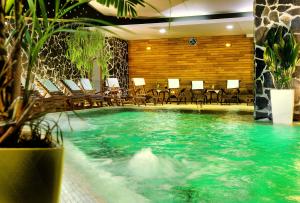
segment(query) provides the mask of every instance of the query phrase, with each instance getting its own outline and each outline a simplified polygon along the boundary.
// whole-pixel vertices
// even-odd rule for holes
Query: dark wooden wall
[[[226,87],[226,79],[237,79],[241,80],[241,87],[252,89],[253,85],[253,61],[254,57],[253,42],[253,38],[248,38],[245,36],[222,36],[220,37],[197,37],[197,44],[194,46],[188,44],[188,38],[165,39],[149,40],[137,40],[129,41],[129,75],[130,79],[136,77],[141,77],[145,78],[147,87],[151,88],[155,87],[157,82],[164,86],[167,82],[167,78],[181,78],[181,86],[190,86],[191,80],[204,80],[206,88],[210,88],[213,84],[215,88],[222,87]],[[224,44],[231,43],[231,47],[227,48]],[[151,50],[147,50],[146,47],[151,47]]]

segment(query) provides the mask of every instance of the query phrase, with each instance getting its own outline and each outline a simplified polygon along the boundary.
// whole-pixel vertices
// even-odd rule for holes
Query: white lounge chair
[[[90,102],[90,103],[99,102],[100,102],[102,106],[103,104],[102,105],[103,100],[107,102],[108,105],[112,105],[111,96],[107,96],[105,95],[101,92],[96,92],[96,91],[93,87],[93,86],[88,78],[81,78],[79,81],[81,88],[85,94],[89,96]]]
[[[87,99],[87,98],[83,92],[80,88],[74,81],[67,79],[63,80],[61,80],[61,82],[65,89],[65,93],[71,98],[70,100],[70,104],[72,108],[72,109],[85,108],[85,102]]]

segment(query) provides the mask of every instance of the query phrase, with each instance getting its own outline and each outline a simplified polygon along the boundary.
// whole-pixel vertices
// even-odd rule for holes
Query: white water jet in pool
[[[145,148],[135,154],[128,164],[128,169],[131,175],[135,176],[136,177],[144,179],[153,178],[167,177],[171,177],[176,175],[172,162],[166,159],[160,158],[153,154],[152,149],[150,148]]]
[[[143,178],[150,178],[155,176],[158,174],[159,164],[159,160],[152,152],[151,148],[145,148],[147,149],[142,149],[141,151],[134,155],[132,159],[129,162],[128,168],[132,175]]]
[[[65,162],[64,166],[66,171],[71,173],[66,175],[73,185],[73,187],[79,186],[83,188],[77,188],[77,193],[79,194],[83,193],[90,194],[99,200],[99,202],[116,203],[149,203],[150,201],[145,197],[139,194],[134,188],[135,188],[129,180],[124,176],[117,176],[107,170],[108,169],[103,168],[103,165],[112,163],[110,159],[105,162],[99,163],[98,160],[92,160],[85,154],[80,150],[71,142],[66,138],[64,142],[65,152]]]

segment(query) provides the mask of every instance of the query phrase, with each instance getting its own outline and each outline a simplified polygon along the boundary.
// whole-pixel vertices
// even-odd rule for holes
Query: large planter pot
[[[0,202],[11,203],[21,202],[24,203],[58,203],[60,194],[62,176],[63,156],[63,147],[59,148],[0,148]]]
[[[291,125],[293,122],[294,102],[294,90],[292,89],[272,89],[271,92],[271,101],[272,111],[273,123],[276,124],[282,124]]]

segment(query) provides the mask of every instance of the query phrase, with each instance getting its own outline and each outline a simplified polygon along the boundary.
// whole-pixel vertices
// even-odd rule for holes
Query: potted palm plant
[[[31,88],[32,72],[35,66],[40,51],[47,40],[52,36],[59,32],[74,32],[69,24],[76,23],[76,25],[91,26],[91,22],[98,22],[103,24],[103,21],[94,19],[82,19],[78,18],[65,21],[63,19],[66,14],[73,9],[81,5],[89,2],[89,0],[71,1],[60,2],[59,0],[55,0],[55,14],[53,18],[48,18],[45,2],[42,0],[1,0],[0,9],[0,164],[1,168],[0,173],[0,202],[59,202],[59,197],[62,173],[63,154],[62,139],[61,131],[59,130],[57,122],[51,123],[45,121],[42,116],[48,112],[43,111],[43,105],[38,100],[31,96]],[[119,16],[129,15],[135,17],[137,12],[133,9],[137,5],[144,5],[144,0],[96,0],[100,3],[107,6],[113,5],[118,11]],[[26,80],[24,89],[21,91],[22,57],[22,51],[26,53],[27,58],[25,70]],[[7,24],[5,19],[11,19],[14,29],[10,34],[8,38],[6,32]],[[28,9],[24,12],[23,8],[24,4],[28,5]]]
[[[293,73],[295,72],[296,66],[299,60],[299,47],[293,34],[288,28],[283,25],[276,24],[271,27],[266,36],[266,40],[264,44],[265,48],[264,56],[264,60],[270,71],[272,75],[275,89],[271,89],[271,100],[273,123],[280,124],[292,124],[293,120],[294,100],[294,90],[292,86]]]

